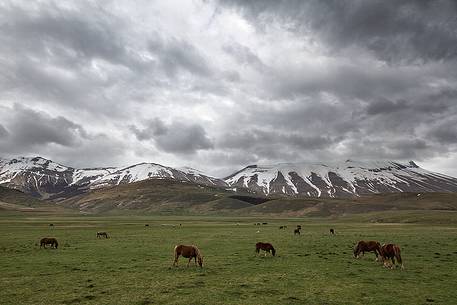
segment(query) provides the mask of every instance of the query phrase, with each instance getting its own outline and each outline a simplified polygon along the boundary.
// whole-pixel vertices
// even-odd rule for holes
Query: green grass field
[[[2,213],[0,217],[0,304],[265,304],[457,304],[457,225],[391,224],[357,223],[353,220],[336,221],[312,219],[281,219],[198,217],[119,217],[19,215]],[[358,261],[352,257],[353,246],[359,239],[375,239],[381,242],[394,242],[401,246],[406,270],[387,270],[374,261],[374,255],[370,253]],[[174,244],[197,244],[204,254],[204,268],[186,267],[187,260],[181,258],[178,268],[171,268]],[[254,246],[257,241],[271,242],[277,250],[277,257],[255,256]],[[38,243],[41,237],[54,236],[60,241],[59,249],[40,249]],[[95,239],[96,232],[101,230],[109,232],[111,239]],[[303,226],[302,236],[293,236],[292,230],[298,223]],[[329,227],[335,228],[336,236],[329,236]],[[262,226],[253,226],[257,221],[269,223]],[[278,230],[279,225],[288,225],[288,230]]]

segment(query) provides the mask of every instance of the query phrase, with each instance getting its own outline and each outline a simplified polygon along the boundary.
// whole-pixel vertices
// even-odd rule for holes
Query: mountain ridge
[[[193,168],[187,167],[174,168],[155,163],[144,162],[128,166],[116,167],[98,167],[77,169],[63,165],[41,157],[20,157],[11,159],[0,159],[0,185],[16,189],[43,199],[61,200],[97,189],[132,183],[150,179],[165,179],[217,187],[234,192],[254,193],[259,196],[320,197],[340,198],[383,193],[408,192],[457,192],[457,178],[429,171],[421,168],[414,161],[404,162],[385,160],[365,161],[345,160],[347,161],[282,163],[266,165],[250,165],[224,178],[213,177]]]

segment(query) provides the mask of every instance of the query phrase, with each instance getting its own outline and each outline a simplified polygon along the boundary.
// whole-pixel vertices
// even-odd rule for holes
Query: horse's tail
[[[56,250],[58,247],[58,241],[56,240],[54,242]]]
[[[271,249],[272,253],[272,256],[275,256],[276,251],[272,245]]]
[[[398,263],[400,264],[402,269],[404,268],[401,256],[401,251],[399,247],[398,246],[394,246],[394,253]]]

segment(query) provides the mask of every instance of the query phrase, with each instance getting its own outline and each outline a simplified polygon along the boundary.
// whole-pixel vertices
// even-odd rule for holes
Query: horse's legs
[[[197,258],[195,255],[194,260],[195,266],[197,266]]]
[[[397,262],[400,263],[400,266],[403,271],[404,267],[400,254],[398,254],[397,258]]]
[[[175,258],[174,261],[173,266],[178,266],[178,262],[179,254],[175,254]]]
[[[189,265],[192,259],[192,257],[190,257],[188,263],[187,262],[187,267],[189,267]]]

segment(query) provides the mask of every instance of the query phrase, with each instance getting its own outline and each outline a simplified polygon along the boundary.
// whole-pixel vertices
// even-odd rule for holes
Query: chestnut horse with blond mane
[[[395,266],[395,258],[400,265],[401,263],[401,269],[404,269],[401,256],[401,251],[399,246],[394,244],[383,244],[381,248],[380,249],[380,254],[383,260],[384,267],[393,269]],[[389,267],[389,258],[392,262],[392,263]]]
[[[379,242],[377,241],[359,241],[355,247],[354,248],[354,255],[355,259],[360,257],[360,253],[362,253],[362,257],[363,256],[365,252],[374,252],[376,256],[376,261],[378,261],[378,257],[381,253],[381,246]]]
[[[179,256],[182,256],[189,259],[187,266],[188,268],[192,259],[196,260],[195,261],[195,265],[197,265],[197,261],[198,259],[198,264],[201,268],[203,264],[203,258],[201,252],[196,245],[176,245],[174,249],[174,261],[173,266],[177,266],[178,264],[178,260]]]

